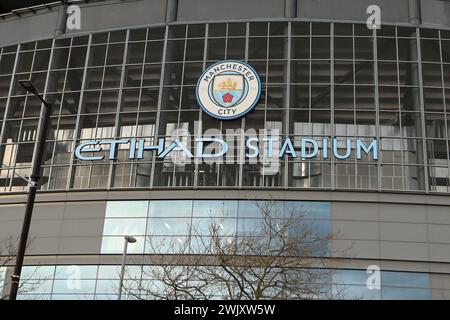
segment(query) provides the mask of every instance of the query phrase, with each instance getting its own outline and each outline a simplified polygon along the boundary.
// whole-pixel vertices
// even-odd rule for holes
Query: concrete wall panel
[[[89,236],[97,236],[102,234],[103,230],[104,220],[102,219],[65,219],[63,222],[61,236],[64,237]]]
[[[0,224],[2,221],[21,220],[22,220],[25,212],[25,205],[23,204],[13,204],[9,205],[1,205],[0,208]]]
[[[381,259],[391,259],[395,260],[399,259],[402,260],[407,260],[428,261],[428,248],[426,243],[401,242],[385,241],[381,241],[380,245],[381,249]]]
[[[366,12],[367,7],[371,5],[376,5],[380,6],[382,15],[382,21],[389,22],[409,22],[408,0],[360,0],[356,1],[352,0],[299,0],[297,8],[297,16],[302,18],[321,19],[329,19],[331,16],[334,19],[349,20],[365,22],[368,16]]]
[[[344,256],[350,258],[354,258],[379,259],[380,255],[380,245],[378,241],[352,240],[338,240],[332,240],[332,246],[333,256],[337,257],[340,256]]]
[[[165,16],[166,1],[156,0],[138,0],[136,1],[114,1],[91,3],[93,4],[80,5],[82,13],[82,28],[81,32],[90,32],[100,30],[130,27],[164,22]],[[79,33],[80,31],[75,30],[75,33]],[[68,30],[69,33],[73,32]]]
[[[380,221],[393,222],[409,222],[426,223],[426,206],[422,205],[395,204],[380,204],[379,209]]]
[[[450,244],[450,225],[441,225],[431,224],[428,226],[429,240],[430,242],[437,243],[445,243]],[[449,249],[450,251],[450,247],[449,245]]]
[[[41,204],[37,203],[34,208],[33,213],[33,220],[57,219],[62,219],[64,214],[65,207],[65,203],[51,203]],[[25,211],[25,208],[22,208],[23,212]]]
[[[427,242],[427,229],[426,224],[400,223],[388,223],[380,222],[380,240],[397,241]]]
[[[34,238],[35,237],[56,237],[60,236],[61,230],[62,222],[61,218],[56,220],[38,220],[32,221],[29,235],[30,239]]]
[[[372,222],[350,221],[333,221],[332,233],[339,239],[351,239],[374,240],[379,240],[378,223],[376,222]]]
[[[61,239],[59,249],[59,254],[98,254],[100,253],[102,238],[100,237],[66,237]]]
[[[332,202],[332,218],[335,220],[349,220],[372,221],[378,221],[378,204],[374,203],[360,203],[338,202]]]
[[[446,2],[441,0],[421,0],[420,2],[422,19],[422,23],[429,26],[434,27],[438,27],[444,25],[450,26],[450,2]]]
[[[181,0],[178,4],[178,21],[202,21],[221,20],[240,19],[273,18],[280,18],[284,17],[284,2],[279,0],[248,0],[244,1],[236,0],[219,1],[203,0]]]
[[[32,15],[20,18],[19,17],[0,22],[0,46],[2,46],[41,39],[50,38],[54,36],[59,14],[57,9],[54,9],[54,11]]]
[[[91,201],[86,202],[71,202],[67,203],[65,210],[64,219],[87,219],[104,218],[106,207],[106,202],[103,201],[99,202]]]

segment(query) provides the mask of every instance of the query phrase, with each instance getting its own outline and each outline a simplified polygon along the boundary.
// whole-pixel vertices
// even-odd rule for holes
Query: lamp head
[[[135,243],[137,241],[135,237],[131,236],[125,236],[126,241],[129,243]]]
[[[19,80],[19,84],[28,92],[30,93],[37,94],[37,90],[33,83],[32,84],[31,80]]]

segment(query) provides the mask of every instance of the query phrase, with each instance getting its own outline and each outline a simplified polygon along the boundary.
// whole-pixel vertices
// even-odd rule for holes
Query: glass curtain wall
[[[389,26],[373,32],[358,23],[269,22],[194,24],[144,28],[38,41],[0,48],[0,159],[3,165],[0,171],[0,188],[2,192],[23,191],[26,185],[16,174],[29,175],[33,156],[34,141],[41,112],[40,101],[23,91],[17,80],[31,79],[52,105],[51,125],[47,139],[47,152],[44,158],[42,188],[48,190],[145,188],[240,187],[347,189],[449,192],[450,33],[446,31]],[[244,60],[255,68],[262,80],[262,96],[256,108],[243,119],[226,122],[216,120],[203,113],[195,101],[195,87],[198,77],[207,66],[224,59]],[[145,138],[148,145],[156,144],[159,138],[166,138],[166,148],[175,136],[188,145],[200,134],[213,134],[233,143],[223,159],[212,164],[170,154],[162,161],[151,152],[144,152],[143,160],[128,159],[129,145],[121,145],[114,160],[80,161],[72,155],[77,145],[88,140]],[[358,161],[354,154],[345,160],[315,158],[307,159],[286,157],[275,163],[254,163],[244,158],[244,133],[256,133],[262,129],[293,139],[295,149],[300,151],[299,138],[316,138],[322,150],[322,138],[337,138],[340,154],[345,153],[347,139],[369,141],[379,138],[380,158],[378,162],[367,156]]]

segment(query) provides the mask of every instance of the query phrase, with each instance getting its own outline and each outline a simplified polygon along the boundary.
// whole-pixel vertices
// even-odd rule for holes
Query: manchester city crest
[[[240,118],[252,110],[256,105],[259,99],[261,91],[261,82],[258,75],[252,67],[243,62],[231,60],[219,62],[207,68],[198,80],[196,91],[197,100],[200,106],[206,113],[215,118],[222,120],[230,120]]]

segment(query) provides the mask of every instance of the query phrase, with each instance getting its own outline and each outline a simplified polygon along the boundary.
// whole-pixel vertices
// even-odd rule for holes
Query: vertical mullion
[[[47,73],[44,91],[43,94],[44,99],[46,99],[49,88],[48,89],[49,84],[49,80],[51,77],[51,63],[53,59],[55,40],[54,38],[52,42],[52,47],[50,53],[49,60],[49,64],[47,69]],[[55,134],[54,139],[56,141],[54,141],[52,150],[51,155],[51,159],[48,173],[47,190],[49,187],[49,185],[51,181],[50,178],[52,174],[53,168],[54,159],[56,148],[56,143],[57,137]],[[50,109],[49,124],[48,131],[50,131],[51,130],[52,112]],[[56,118],[57,120],[57,124],[55,132],[56,133],[58,132],[60,117],[61,116],[57,116]],[[41,108],[40,116],[42,120],[44,116],[43,108]],[[44,141],[46,142],[47,140],[47,136],[46,136]],[[50,106],[51,109],[55,106]],[[61,103],[62,105],[62,101],[61,99]]]
[[[91,46],[92,44],[92,33],[89,36],[84,67],[83,77],[82,80],[80,92],[80,96],[77,115],[76,116],[76,121],[75,128],[72,140],[74,141],[72,147],[74,147],[79,139],[81,139],[80,132],[81,134],[80,122],[83,106],[84,92],[86,83],[86,79],[88,71],[88,68],[87,68],[89,60]],[[68,177],[66,187],[66,192],[71,188],[74,177],[74,172],[75,168],[74,163],[75,159],[74,158],[74,152],[72,152],[70,157]],[[106,58],[106,52],[105,54],[105,60]]]
[[[149,41],[148,40],[149,29],[147,27],[146,32],[144,46],[143,58],[142,63],[142,67],[140,79],[140,83],[139,96],[137,110],[135,126],[135,130],[134,137],[131,138],[137,138],[138,134],[139,123],[141,106],[141,101],[143,90],[143,81],[145,66],[145,62],[148,46]],[[133,161],[130,166],[130,175],[128,183],[128,186],[132,187],[136,187],[137,177],[137,169],[139,165],[133,160]],[[134,183],[132,183],[133,179],[134,176]],[[134,174],[134,170],[136,170],[136,173]]]
[[[8,115],[9,115],[11,106],[10,107],[11,96],[13,91],[15,80],[18,62],[19,58],[19,54],[21,45],[19,44],[16,49],[15,59],[13,68],[11,76],[10,85],[6,102],[5,108],[5,112],[3,118],[3,122],[0,133],[0,148],[1,150],[1,145],[2,143],[3,145],[5,136],[4,138],[7,123]],[[7,176],[9,176],[10,172],[14,173],[14,171],[11,167],[11,161],[10,163],[7,170]],[[10,177],[10,184],[11,186],[13,175],[11,179]],[[6,192],[10,190],[6,190],[7,186],[4,186]],[[0,168],[0,172],[5,169]],[[2,155],[2,152],[0,152],[0,155]]]
[[[286,100],[285,109],[286,107],[285,116],[285,124],[284,128],[285,132],[284,133],[286,138],[290,137],[289,136],[290,122],[290,111],[291,89],[291,66],[292,44],[292,37],[291,39],[292,31],[292,26],[290,20],[287,25],[287,64],[286,73],[287,71],[286,80]],[[289,163],[286,159],[285,163],[284,174],[284,188],[287,190],[288,186]]]
[[[23,127],[26,116],[26,108],[28,104],[28,99],[32,95],[25,91],[25,98],[23,108],[20,120],[19,118],[20,123],[18,131],[18,135],[16,149],[14,154],[10,158],[10,163],[13,163],[13,166],[11,170],[12,174],[9,182],[8,191],[12,191],[14,177],[16,173],[17,169],[17,161],[20,145],[21,147],[23,136]],[[29,75],[28,79],[31,79],[31,73],[33,65],[34,57],[34,51],[33,53],[32,63],[28,73]],[[31,173],[31,168],[35,155],[33,151],[32,161],[30,164],[30,171]],[[19,51],[17,59],[20,60],[20,51]],[[36,128],[36,133],[38,132],[39,122]],[[32,149],[35,151],[35,145]],[[12,157],[14,159],[11,161]],[[36,43],[35,46],[36,49]]]
[[[268,81],[269,77],[269,65],[270,35],[270,25],[271,24],[267,23],[266,32],[266,60],[265,70],[266,76],[265,85],[265,89],[266,95],[265,93],[264,110],[264,128],[266,128],[266,124],[268,103],[269,89],[268,90],[269,85]],[[265,169],[264,165],[261,165],[262,171],[262,176],[260,170],[260,174],[258,177],[259,183],[258,181],[256,186],[261,187],[265,187]],[[283,162],[286,162],[286,156],[283,160]],[[281,131],[280,136],[284,135]],[[245,134],[243,137],[244,141],[245,139]],[[243,158],[243,162],[245,162],[245,159]]]
[[[245,127],[245,117],[242,117],[241,122],[241,126],[239,153],[239,165],[238,188],[242,189],[243,179],[243,174],[245,158],[244,157],[244,150],[243,146],[245,146],[245,133],[244,135]],[[245,54],[244,61],[248,64],[249,54],[249,22],[247,22],[246,25],[245,48]],[[268,77],[266,72],[266,82]],[[266,98],[267,96],[267,86],[266,88]],[[268,33],[266,36],[268,37]],[[228,38],[228,33],[227,36]]]
[[[205,33],[204,37],[205,37],[203,52],[202,71],[204,71],[206,67],[207,55],[208,40],[209,30],[209,24],[206,24],[205,29]],[[202,112],[201,108],[199,108],[198,115],[198,125],[197,132],[195,132],[195,124],[194,127],[194,131],[193,136],[196,137],[201,137],[203,131]],[[194,158],[194,179],[193,184],[194,188],[197,188],[198,184],[199,165],[199,161],[202,161],[195,157]],[[216,185],[218,184],[219,178],[220,167],[218,165],[218,171],[216,179]],[[225,45],[225,49],[226,51],[226,47]],[[194,141],[194,145],[195,147],[195,143]]]
[[[181,64],[182,64],[182,68],[180,86],[179,91],[178,110],[176,131],[178,136],[180,131],[181,117],[181,107],[183,91],[184,76],[184,72],[186,61],[186,55],[188,38],[189,26],[191,25],[187,25],[186,27],[184,39],[183,58]],[[175,164],[174,165],[174,166],[172,174],[172,178],[175,183],[176,183],[177,172],[176,173],[177,168]],[[179,186],[183,186],[183,182]],[[175,184],[175,187],[179,185]],[[193,180],[193,186],[194,184],[195,180],[194,182]],[[183,175],[181,175],[182,177],[183,179]]]
[[[381,133],[380,122],[380,118],[379,107],[380,109],[379,100],[379,88],[378,65],[378,56],[377,29],[373,29],[373,48],[374,70],[374,83],[375,85],[374,94],[376,117],[376,137],[379,150],[381,146],[381,138],[380,140]],[[377,162],[377,190],[380,191],[382,190],[381,186],[382,178],[381,180],[382,171],[382,167],[379,159]]]
[[[163,50],[162,56],[161,67],[161,75],[159,87],[158,98],[157,111],[155,128],[154,137],[154,143],[159,143],[159,136],[158,138],[159,131],[159,122],[160,118],[163,90],[165,70],[166,59],[169,28],[169,26],[166,26]],[[156,158],[157,155],[154,153],[152,153],[152,162],[150,180],[150,188],[153,188],[155,170]]]
[[[446,97],[445,82],[444,74],[443,61],[443,53],[441,32],[439,29],[439,47],[440,57],[441,79],[441,83],[443,95],[444,112],[445,130],[446,134],[445,135],[445,140],[447,155],[447,162],[448,166],[447,179],[448,180],[450,176],[450,171],[449,142],[450,139],[449,134],[449,130],[447,120],[448,122],[447,109]],[[449,191],[448,188],[447,186],[447,191]]]
[[[111,33],[108,33],[108,40],[107,40],[105,56],[104,63],[102,69],[102,76],[101,83],[99,100],[97,106],[97,113],[95,114],[96,118],[95,123],[95,128],[93,128],[92,132],[95,132],[93,137],[97,138],[99,135],[99,125],[98,127],[100,115],[101,104],[103,97],[104,89],[104,85],[106,70],[107,60],[109,53],[109,52],[111,45],[110,39],[111,37]],[[92,161],[89,165],[88,183],[88,187],[90,190],[91,186],[92,170],[94,164]],[[101,132],[102,135],[105,130],[105,127],[102,127]],[[108,172],[108,177],[109,175],[109,170]]]
[[[333,143],[336,133],[335,126],[336,128],[335,122],[334,111],[335,107],[334,98],[334,91],[335,93],[334,87],[335,83],[334,82],[334,23],[330,23],[330,34],[329,32],[330,39],[330,57],[329,55],[330,61],[330,111],[331,133],[331,142]],[[335,168],[334,158],[332,155],[331,159],[332,175],[331,188],[333,191],[336,187],[336,180],[335,176],[336,172],[338,172]],[[310,75],[311,78],[311,72]],[[311,31],[312,33],[312,28]],[[310,176],[310,171],[309,174]]]
[[[422,142],[423,162],[424,176],[425,182],[424,180],[425,193],[428,194],[429,192],[428,169],[427,153],[426,138],[425,115],[424,106],[424,98],[422,64],[421,46],[420,37],[420,30],[417,26],[416,31],[417,50],[418,60],[418,68],[419,76],[418,74],[419,80],[419,87],[421,118]]]
[[[396,27],[396,58],[397,78],[397,82],[398,102],[399,122],[399,126],[401,130],[403,127],[403,121],[401,115],[401,101],[400,78],[399,57],[398,36],[398,29]],[[402,190],[405,190],[406,186],[405,179],[403,179],[403,175],[405,174],[405,165],[404,152],[402,149],[400,154],[401,158],[401,162],[402,182]],[[403,137],[401,134],[400,138],[401,144],[401,149],[403,146]],[[402,130],[399,131],[402,132]]]
[[[353,120],[354,128],[354,132],[353,137],[356,142],[357,138],[357,134],[358,126],[357,118],[358,116],[356,102],[356,49],[355,38],[354,25],[352,25],[352,60],[353,81],[352,85],[353,89],[353,110],[354,122]],[[359,168],[357,159],[355,156],[353,163],[355,170],[354,169],[355,177],[355,188],[358,189]],[[369,168],[369,173],[370,171],[370,166]],[[370,175],[369,177],[369,182],[370,180]]]
[[[128,28],[126,32],[126,37],[124,47],[124,52],[121,69],[121,76],[120,80],[118,98],[116,110],[115,125],[115,129],[114,138],[118,139],[120,134],[121,107],[122,105],[123,87],[124,83],[125,67],[127,60],[128,45],[129,39],[130,30]],[[114,160],[109,160],[109,166],[107,182],[107,189],[109,190],[112,186],[113,180],[113,176],[115,171],[114,164]],[[116,150],[117,154],[119,151],[119,147],[117,147]]]

